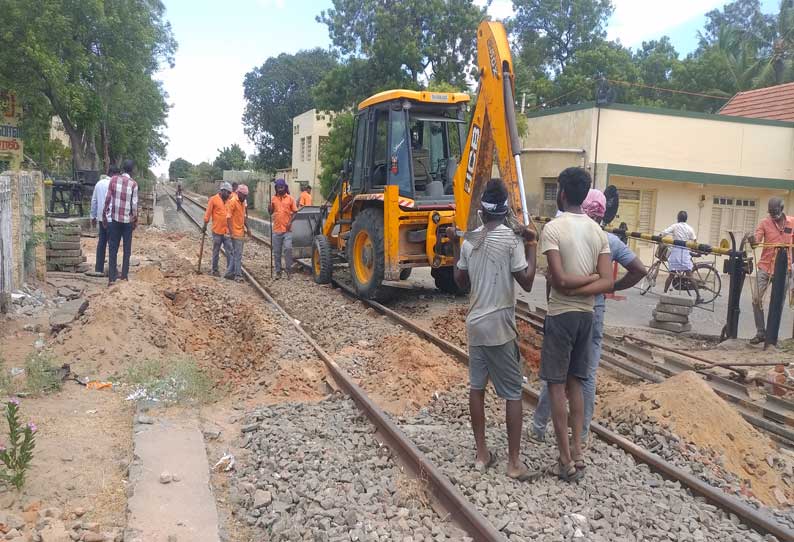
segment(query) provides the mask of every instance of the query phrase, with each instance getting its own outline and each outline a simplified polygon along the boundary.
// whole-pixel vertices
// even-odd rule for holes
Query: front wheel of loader
[[[384,253],[384,230],[382,209],[370,208],[362,211],[354,221],[347,244],[347,257],[351,275],[357,294],[363,298],[373,299],[378,297],[384,277],[385,262]]]
[[[312,274],[315,282],[319,284],[327,284],[331,281],[332,269],[332,260],[331,247],[327,238],[323,235],[318,235],[314,237],[312,248]]]
[[[436,288],[443,292],[455,295],[463,295],[467,294],[469,290],[460,288],[454,280],[454,271],[453,267],[441,267],[431,269],[431,275],[435,281]]]

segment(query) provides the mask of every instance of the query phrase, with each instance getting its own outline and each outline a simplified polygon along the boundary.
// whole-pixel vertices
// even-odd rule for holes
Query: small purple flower
[[[5,445],[0,444],[0,453],[5,452],[6,450],[6,449]]]
[[[8,403],[12,404],[16,406],[19,406],[20,402],[18,398],[14,397],[13,397],[8,400]]]
[[[37,431],[37,427],[34,422],[30,422],[27,425],[27,427],[32,433],[36,433]]]

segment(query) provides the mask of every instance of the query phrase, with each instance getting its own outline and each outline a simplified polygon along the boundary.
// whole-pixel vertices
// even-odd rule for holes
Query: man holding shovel
[[[208,222],[212,219],[212,236],[213,240],[211,265],[212,269],[212,275],[217,277],[221,276],[218,269],[220,251],[222,246],[226,254],[227,260],[227,266],[226,273],[232,268],[232,245],[228,228],[226,204],[229,199],[232,189],[231,185],[227,182],[223,182],[220,187],[218,194],[214,195],[208,201],[204,218],[203,234],[206,234]]]

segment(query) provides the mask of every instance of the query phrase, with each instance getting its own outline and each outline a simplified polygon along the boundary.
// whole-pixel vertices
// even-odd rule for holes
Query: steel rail
[[[309,343],[325,364],[337,385],[349,395],[377,429],[390,449],[396,453],[402,463],[410,469],[416,478],[426,482],[433,496],[455,522],[475,540],[485,542],[506,542],[506,538],[481,513],[418,448],[399,428],[390,418],[353,380],[314,339],[274,298],[265,287],[261,285],[243,265],[242,271],[247,280],[261,296],[274,306],[282,316],[286,318],[303,339]],[[191,221],[200,229],[202,224],[188,213],[183,204],[182,209]],[[200,204],[190,198],[185,198],[201,209]]]
[[[591,428],[596,435],[606,442],[617,446],[662,475],[677,481],[708,501],[740,518],[747,524],[763,534],[772,534],[781,540],[794,541],[794,531],[779,523],[768,514],[755,509],[749,505],[668,462],[659,456],[645,449],[615,432],[596,422],[591,422]],[[393,320],[412,332],[431,342],[442,350],[468,365],[469,360],[468,353],[463,349],[423,328],[404,316],[376,301],[360,298],[352,287],[332,278],[331,284],[341,290],[347,295],[362,302]],[[527,385],[522,385],[522,392],[524,399],[534,406],[539,398],[538,392]],[[308,264],[298,262],[308,269]]]
[[[789,402],[768,396],[765,405],[752,401],[746,387],[740,384],[665,356],[667,365],[661,365],[648,359],[650,353],[638,346],[620,345],[619,339],[605,332],[601,361],[606,366],[653,383],[659,383],[685,370],[691,370],[705,376],[708,384],[721,398],[735,405],[736,410],[748,423],[768,433],[777,443],[794,449],[793,411],[789,406]],[[519,301],[517,308],[517,317],[532,325],[536,330],[542,333],[543,314],[531,311],[525,302]],[[680,357],[688,357],[681,351],[674,351]],[[627,334],[625,338],[636,339]],[[698,360],[702,358],[688,356]],[[672,350],[664,347],[665,351]]]

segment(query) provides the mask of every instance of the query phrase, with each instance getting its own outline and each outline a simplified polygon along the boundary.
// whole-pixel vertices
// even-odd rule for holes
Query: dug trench
[[[401,427],[502,533],[512,540],[546,540],[550,537],[568,539],[580,533],[592,540],[633,540],[764,540],[735,517],[703,501],[675,482],[666,481],[622,451],[595,439],[587,453],[587,474],[583,482],[573,486],[545,476],[530,484],[514,482],[505,476],[506,439],[503,430],[504,408],[490,392],[487,404],[487,437],[498,459],[495,467],[482,473],[473,468],[473,442],[468,423],[467,370],[433,345],[415,336],[357,300],[350,299],[328,286],[316,285],[309,276],[297,273],[290,280],[271,280],[268,248],[258,243],[247,242],[243,263],[251,272],[321,344],[398,423]],[[452,314],[429,310],[437,315],[426,321],[429,328],[447,330],[447,337],[465,345],[461,307],[442,296],[442,302]],[[553,439],[549,433],[543,446],[525,441],[521,457],[532,469],[542,469],[555,461]],[[540,339],[522,328],[527,340],[521,345],[531,383]],[[529,426],[532,411],[526,411],[524,426]],[[695,459],[693,454],[684,458],[688,464]],[[753,496],[744,496],[760,506]]]
[[[34,318],[18,314],[3,318],[0,339],[6,369],[23,367],[32,354],[46,359],[53,368],[68,362],[72,374],[55,392],[28,394],[25,373],[17,374],[3,391],[21,396],[22,413],[38,424],[36,448],[26,484],[20,492],[0,486],[0,530],[6,538],[24,540],[233,541],[305,539],[350,540],[351,532],[361,539],[461,540],[464,534],[435,513],[421,486],[412,481],[376,439],[374,428],[349,401],[329,387],[325,368],[310,346],[296,335],[287,321],[246,285],[194,273],[199,236],[153,228],[136,230],[130,281],[107,287],[105,280],[60,274],[41,287],[54,300],[57,287],[71,286],[89,306],[72,321],[50,332],[47,310]],[[191,458],[165,448],[145,453],[139,442],[151,430],[175,431],[185,426],[198,434],[203,464],[211,466],[211,514],[220,517],[217,525],[207,525],[191,514],[191,501],[180,501],[186,489],[202,483],[184,475]],[[145,489],[152,503],[165,503],[153,510],[135,504]],[[100,390],[76,383],[72,376],[106,384]],[[95,240],[83,239],[85,254],[93,253]],[[147,487],[145,476],[155,477],[155,488]]]

